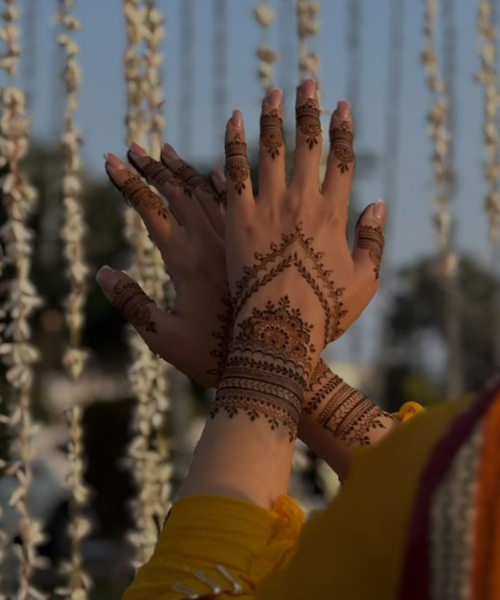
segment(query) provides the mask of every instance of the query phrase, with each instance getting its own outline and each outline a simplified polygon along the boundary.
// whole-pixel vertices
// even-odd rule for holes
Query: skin
[[[154,305],[150,305],[151,317],[156,324],[156,333],[137,327],[138,331],[154,351],[204,385],[216,385],[224,371],[210,353],[216,350],[213,334],[220,332],[220,317],[226,312],[230,289],[234,295],[245,266],[252,265],[254,252],[267,252],[270,245],[292,230],[298,221],[303,222],[308,236],[313,238],[315,251],[323,252],[327,268],[335,273],[336,286],[345,288],[342,298],[344,315],[340,327],[345,330],[359,315],[378,289],[370,253],[357,242],[351,254],[345,236],[350,189],[354,164],[344,173],[338,167],[339,160],[334,151],[330,151],[325,179],[320,190],[317,174],[321,157],[321,140],[311,148],[306,134],[298,126],[294,168],[288,186],[285,179],[285,152],[283,147],[278,155],[272,158],[265,144],[260,144],[260,197],[254,198],[249,179],[241,193],[218,172],[213,179],[219,193],[227,189],[227,215],[210,189],[202,186],[168,144],[162,154],[163,171],[144,168],[151,160],[140,147],[133,145],[128,156],[139,172],[155,173],[150,181],[170,202],[165,212],[152,209],[150,201],[134,204],[160,251],[176,287],[177,297],[173,310],[167,315]],[[270,507],[279,495],[287,492],[293,447],[283,431],[271,431],[264,421],[251,422],[243,413],[231,419],[221,412],[207,424],[181,495],[193,495],[210,493],[229,495]],[[296,273],[289,271],[253,296],[239,314],[230,335],[255,308],[286,293],[302,308],[305,318],[312,322],[315,351],[309,359],[316,363],[326,342],[324,331],[325,315],[314,294]],[[341,475],[347,474],[352,448],[317,423],[317,415],[303,412],[299,432],[304,440],[320,452]],[[98,279],[106,295],[113,301],[117,289],[130,279],[124,273],[105,268],[100,271]],[[117,157],[108,154],[107,173],[119,188],[132,174]],[[361,226],[380,227],[385,221],[385,205],[369,205],[360,222]],[[226,139],[230,143],[237,134],[244,140],[243,116],[237,111],[227,126]],[[353,131],[348,103],[340,103],[332,119],[332,130],[343,123]],[[299,105],[309,100],[317,106],[316,86],[309,80],[299,91],[297,101]],[[282,94],[275,90],[263,105],[263,115],[275,110],[282,115]],[[388,417],[385,429],[373,433],[374,441],[383,437],[396,424]],[[227,273],[221,268],[227,255]],[[191,194],[185,193],[191,183]]]

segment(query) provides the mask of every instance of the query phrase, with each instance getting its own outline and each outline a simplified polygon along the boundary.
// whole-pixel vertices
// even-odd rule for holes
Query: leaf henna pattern
[[[282,234],[281,245],[272,242],[270,252],[266,254],[255,253],[256,264],[251,267],[244,267],[244,276],[236,284],[236,292],[233,301],[234,313],[236,318],[249,299],[260,289],[266,285],[281,273],[290,268],[294,268],[309,285],[318,299],[325,313],[325,319],[324,341],[325,345],[331,341],[341,336],[343,332],[340,323],[347,313],[344,309],[341,299],[345,288],[337,288],[332,278],[332,271],[325,268],[322,262],[323,253],[315,251],[312,246],[312,238],[306,238],[303,231],[303,224],[299,223],[291,234]]]
[[[124,319],[137,329],[143,328],[147,331],[153,333],[157,332],[156,324],[152,319],[150,305],[155,303],[152,299],[148,297],[136,282],[129,282],[118,286],[113,295],[112,303],[122,315]]]

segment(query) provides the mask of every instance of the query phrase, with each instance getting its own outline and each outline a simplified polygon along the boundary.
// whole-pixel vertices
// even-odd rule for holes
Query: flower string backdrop
[[[457,397],[464,391],[461,379],[462,368],[459,348],[460,326],[457,313],[457,280],[459,264],[459,257],[454,247],[453,230],[454,226],[450,199],[453,185],[451,163],[452,140],[451,121],[452,99],[445,81],[441,73],[439,56],[435,46],[436,30],[438,21],[439,5],[437,0],[424,0],[425,10],[424,36],[425,42],[422,60],[426,75],[427,84],[433,98],[433,103],[428,115],[428,134],[432,144],[432,162],[435,210],[434,215],[434,222],[439,251],[441,273],[447,305],[446,316],[446,327],[448,358],[447,371],[447,398],[452,399]]]
[[[479,4],[478,19],[478,33],[481,41],[480,54],[481,65],[476,77],[484,88],[484,125],[483,129],[484,147],[484,173],[488,186],[485,202],[485,206],[489,220],[489,235],[492,254],[492,263],[494,272],[499,273],[500,253],[500,135],[498,121],[500,103],[500,95],[497,46],[498,40],[497,27],[495,23],[495,3],[491,0],[484,0]],[[500,313],[498,309],[500,297],[500,292],[497,292],[492,303],[491,317],[496,344],[495,349],[496,360],[500,363]]]
[[[75,116],[79,107],[79,92],[81,84],[81,72],[77,59],[80,49],[75,37],[82,24],[74,14],[75,0],[60,0],[56,21],[61,30],[58,36],[58,42],[62,50],[64,59],[63,74],[66,96],[66,112],[61,143],[64,157],[62,188],[62,201],[64,208],[64,221],[61,234],[67,267],[66,273],[69,285],[69,291],[65,303],[65,314],[69,337],[69,343],[62,359],[69,377],[74,382],[79,381],[88,359],[88,351],[82,346],[88,285],[89,268],[85,258],[86,229],[84,209],[82,201],[81,164],[80,150],[82,143],[82,135],[75,123]],[[70,438],[68,452],[69,469],[68,484],[71,492],[69,526],[69,535],[71,550],[69,559],[63,566],[63,572],[69,579],[69,585],[58,592],[72,600],[86,600],[92,583],[83,563],[82,547],[91,530],[91,524],[85,513],[89,499],[89,491],[85,481],[85,459],[84,436],[82,420],[83,410],[81,406],[73,405],[67,411]]]
[[[21,600],[31,600],[39,597],[39,591],[35,586],[34,579],[37,569],[47,566],[45,560],[39,555],[38,548],[45,541],[42,524],[31,515],[28,498],[33,479],[33,453],[32,440],[37,431],[31,408],[34,379],[34,365],[40,356],[31,339],[31,321],[34,313],[43,303],[31,280],[34,235],[27,222],[35,209],[37,192],[21,169],[21,163],[28,153],[30,141],[30,117],[28,113],[26,94],[15,85],[15,76],[18,70],[21,54],[19,20],[20,16],[19,3],[15,0],[4,0],[1,15],[0,37],[5,47],[0,59],[0,69],[8,75],[9,83],[2,88],[0,96],[0,164],[6,174],[2,178],[2,199],[7,219],[0,229],[0,239],[5,249],[4,266],[9,268],[10,275],[4,290],[2,316],[8,320],[1,330],[0,354],[6,367],[6,380],[11,388],[11,409],[8,417],[3,420],[9,428],[10,440],[10,460],[6,473],[15,476],[18,484],[9,499],[9,505],[15,508],[19,521],[19,535],[17,540],[8,540],[13,543],[19,587],[17,597]]]
[[[168,458],[168,448],[165,429],[166,415],[169,405],[167,374],[168,366],[162,359],[151,352],[145,343],[136,333],[131,331],[129,336],[133,360],[129,373],[133,391],[138,403],[132,424],[134,435],[129,447],[129,464],[136,487],[137,495],[133,502],[134,527],[129,537],[136,551],[133,563],[136,569],[146,562],[152,553],[157,540],[158,528],[163,522],[169,509],[169,483],[171,468]],[[165,19],[156,6],[155,0],[124,0],[124,12],[126,20],[128,42],[125,55],[125,71],[127,91],[127,144],[136,143],[158,154],[166,122],[161,112],[163,101],[161,82],[161,58],[160,47],[164,34]],[[159,253],[153,244],[139,216],[133,209],[129,208],[126,213],[126,235],[134,253],[134,261],[130,274],[156,303],[162,307],[165,300],[165,287],[168,279]]]

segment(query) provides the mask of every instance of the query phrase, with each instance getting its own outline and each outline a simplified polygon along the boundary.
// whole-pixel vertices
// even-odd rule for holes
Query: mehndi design
[[[277,110],[275,109],[266,114],[262,114],[260,121],[260,132],[262,144],[264,145],[273,159],[280,155],[280,149],[284,143],[283,120],[279,115]]]
[[[314,250],[312,246],[312,238],[306,238],[303,231],[303,224],[299,223],[292,234],[282,234],[282,240],[280,246],[272,242],[270,253],[265,254],[255,253],[256,264],[245,268],[243,278],[236,283],[236,293],[233,299],[235,318],[247,302],[257,291],[266,285],[281,273],[290,268],[296,269],[302,278],[307,282],[318,299],[325,313],[325,322],[324,343],[326,344],[342,335],[343,331],[340,326],[341,319],[346,316],[341,299],[345,288],[337,288],[332,278],[332,271],[326,269],[321,261],[324,254]]]
[[[320,118],[321,112],[316,103],[313,99],[308,99],[305,103],[297,107],[296,112],[296,117],[297,125],[302,133],[307,137],[306,142],[311,150],[319,143],[318,139],[321,135],[321,123]]]
[[[136,282],[129,282],[118,286],[113,295],[112,303],[127,321],[135,328],[144,328],[149,332],[156,333],[156,325],[152,318],[150,306],[154,301],[148,297]]]
[[[328,385],[330,398],[318,417],[317,422],[349,445],[371,445],[370,432],[376,429],[386,429],[381,417],[393,419],[391,415],[383,411],[359,392],[348,385],[339,377],[330,372]],[[311,401],[305,409],[311,413],[321,404]],[[328,396],[322,394],[322,400]]]
[[[243,410],[253,421],[263,415],[268,421],[272,429],[278,429],[281,422],[288,428],[291,440],[296,438],[302,403],[303,393],[311,368],[311,356],[315,350],[310,341],[312,326],[302,320],[300,308],[291,308],[289,297],[282,297],[277,306],[269,301],[263,310],[253,308],[252,315],[238,324],[237,333],[234,338],[230,357],[211,412],[213,417],[222,409],[231,417]]]
[[[347,122],[345,121],[338,126],[330,130],[330,144],[336,158],[339,160],[338,167],[342,173],[349,171],[349,165],[355,161],[355,155],[353,147],[353,134]]]
[[[154,192],[136,175],[132,175],[124,182],[120,188],[120,190],[129,204],[135,208],[144,207],[156,211],[158,215],[165,219],[168,219],[168,212],[166,206],[158,195]]]
[[[226,151],[226,175],[235,185],[236,190],[241,196],[242,190],[246,188],[245,183],[250,174],[250,168],[247,157],[247,145],[238,132],[231,141],[226,143],[225,149]]]
[[[379,226],[375,227],[364,225],[358,227],[358,247],[369,251],[369,255],[374,267],[375,278],[379,280],[383,253],[385,242],[382,227]]]

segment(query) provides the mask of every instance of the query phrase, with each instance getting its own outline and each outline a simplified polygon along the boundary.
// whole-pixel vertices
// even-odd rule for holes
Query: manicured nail
[[[351,114],[351,108],[349,102],[345,101],[339,101],[337,105],[336,111],[336,115],[342,119],[346,119],[350,118]]]
[[[125,170],[126,168],[125,164],[122,162],[120,158],[112,153],[107,153],[109,154],[105,154],[106,162],[107,160],[108,165],[116,169],[121,170]]]
[[[146,157],[149,155],[148,154],[144,148],[137,144],[138,143],[133,142],[130,146],[130,151],[138,156]]]
[[[175,160],[179,158],[179,156],[174,149],[170,144],[166,143],[163,147],[162,149],[162,153],[166,158],[170,159]]]
[[[243,122],[242,113],[240,110],[237,109],[233,111],[233,114],[231,120],[231,124],[235,127],[239,128],[242,127]]]
[[[386,212],[387,209],[386,204],[382,199],[378,199],[375,204],[374,207],[373,212],[374,218],[383,224],[385,220]]]
[[[96,279],[98,283],[105,293],[109,295],[112,294],[113,291],[120,278],[119,272],[113,269],[106,265],[100,268],[96,275]]]
[[[268,96],[266,100],[267,104],[271,107],[274,108],[278,108],[281,106],[283,98],[283,92],[279,89],[274,89]]]
[[[308,79],[302,84],[301,89],[301,94],[307,98],[311,98],[315,96],[317,89],[317,85],[315,80],[311,79]]]

